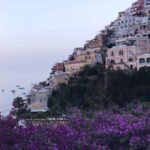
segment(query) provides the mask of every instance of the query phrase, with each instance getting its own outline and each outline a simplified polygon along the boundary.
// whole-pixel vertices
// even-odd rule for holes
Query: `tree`
[[[21,97],[16,97],[13,102],[13,110],[15,114],[15,116],[16,114],[18,118],[19,117],[25,113],[27,108],[27,103],[25,102],[28,102]]]

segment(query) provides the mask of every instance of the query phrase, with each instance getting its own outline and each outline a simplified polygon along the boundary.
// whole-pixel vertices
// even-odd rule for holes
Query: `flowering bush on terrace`
[[[122,114],[110,112],[100,112],[94,115],[94,118],[90,119],[86,119],[79,113],[72,118],[68,124],[48,125],[38,125],[34,126],[33,124],[26,124],[25,126],[18,123],[18,120],[14,119],[10,116],[5,118],[0,115],[0,150],[149,150],[150,148],[150,110],[148,110],[143,112],[138,115],[134,115],[130,113],[126,113]]]

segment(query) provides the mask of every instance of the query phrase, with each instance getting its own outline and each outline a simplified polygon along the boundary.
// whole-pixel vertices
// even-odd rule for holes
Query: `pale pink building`
[[[137,70],[138,70],[143,67],[150,67],[150,54],[144,54],[137,57]]]
[[[139,35],[136,36],[138,37],[130,37],[121,39],[116,41],[116,45],[111,48],[107,50],[106,64],[106,68],[115,69],[115,70],[120,69],[124,70],[127,69],[136,69],[137,67],[137,57],[143,54],[146,54],[150,52],[149,45],[149,39],[147,37],[143,37]]]

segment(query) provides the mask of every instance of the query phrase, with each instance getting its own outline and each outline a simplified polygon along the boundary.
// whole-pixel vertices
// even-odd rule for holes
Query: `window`
[[[88,50],[87,55],[90,55],[90,52]]]
[[[144,58],[140,58],[139,61],[140,64],[145,63],[145,59]]]
[[[114,54],[115,53],[111,52],[111,56],[114,56]]]
[[[118,70],[122,69],[118,66],[118,67],[115,68]]]
[[[91,56],[89,56],[88,59],[91,59]]]
[[[123,59],[121,59],[120,62],[123,63]]]
[[[130,69],[133,69],[133,65],[130,65]]]
[[[133,59],[131,58],[128,59],[129,62],[133,62]]]
[[[111,63],[114,64],[116,62],[113,60],[111,60]]]
[[[150,58],[147,58],[147,63],[150,63]]]
[[[122,56],[123,55],[123,51],[121,51],[123,50],[119,51],[119,56]]]

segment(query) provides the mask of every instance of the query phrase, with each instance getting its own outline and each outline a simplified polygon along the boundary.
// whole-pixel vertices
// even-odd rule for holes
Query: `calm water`
[[[7,115],[11,109],[11,107],[13,96],[12,96],[9,94],[5,92],[6,93],[0,93],[0,111],[3,115]]]
[[[28,93],[30,90],[33,83],[36,83],[47,79],[48,75],[48,70],[43,70],[41,71],[40,69],[36,71],[27,71],[26,69],[26,72],[21,71],[17,71],[3,72],[0,71],[0,111],[3,115],[7,115],[11,109],[12,107],[12,103],[14,98],[18,96],[24,97],[23,93]],[[17,92],[14,94],[10,91],[14,90]],[[25,89],[18,89],[20,88],[16,86],[18,85],[23,88]],[[6,91],[2,92],[2,90],[3,89]]]
[[[24,93],[28,93],[29,90],[30,89],[25,87],[25,89],[20,89],[16,87],[11,88],[5,87],[7,88],[1,88],[0,91],[0,112],[4,115],[10,114],[9,113],[12,107],[12,103],[15,97],[22,96],[20,97],[25,97],[24,94]],[[15,90],[16,91],[14,95],[11,91],[11,90]],[[2,91],[2,89],[5,89],[5,91]]]

